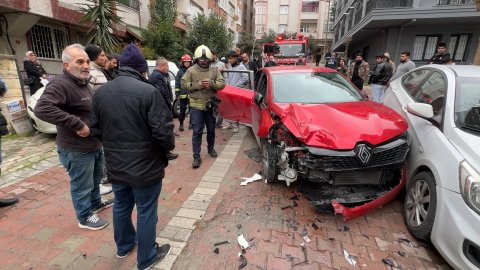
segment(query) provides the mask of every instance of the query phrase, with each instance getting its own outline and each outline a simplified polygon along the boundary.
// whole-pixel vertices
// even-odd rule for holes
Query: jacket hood
[[[387,107],[372,101],[359,101],[357,102],[352,102],[328,104],[299,104],[295,103],[287,104],[279,104],[274,108],[274,112],[279,115],[284,125],[302,142],[310,146],[330,149],[349,150],[354,148],[357,143],[363,141],[375,146],[399,135],[407,130],[408,125],[404,118],[391,109]]]
[[[144,77],[143,77],[141,73],[134,69],[130,67],[127,67],[123,66],[125,67],[120,67],[119,71],[118,76],[126,76],[131,77],[136,79],[154,86],[157,88],[158,88],[155,84],[151,83]],[[156,71],[156,68],[152,73]]]

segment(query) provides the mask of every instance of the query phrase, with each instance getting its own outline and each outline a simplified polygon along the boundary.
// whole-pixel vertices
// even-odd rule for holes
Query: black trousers
[[[363,80],[359,79],[361,80],[359,80],[352,82],[359,90],[363,90],[363,82],[364,84]]]
[[[179,121],[183,126],[184,119],[185,121],[186,111],[187,107],[189,103],[189,100],[187,96],[186,98],[182,99],[180,99],[180,108]]]

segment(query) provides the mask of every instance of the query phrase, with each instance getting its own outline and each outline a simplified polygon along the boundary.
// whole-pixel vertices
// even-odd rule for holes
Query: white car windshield
[[[455,122],[458,127],[468,132],[472,132],[478,136],[480,133],[480,78],[476,78],[458,77],[457,80],[456,92],[455,105]]]
[[[366,100],[354,86],[338,73],[332,72],[303,72],[301,73],[285,73],[272,75],[273,89],[273,97],[275,102],[282,103],[297,103],[316,104],[335,103],[361,101]]]

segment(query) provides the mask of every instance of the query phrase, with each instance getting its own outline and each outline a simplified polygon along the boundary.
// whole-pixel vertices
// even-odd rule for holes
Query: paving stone
[[[229,164],[233,163],[234,159],[230,158],[226,159],[228,158],[220,158],[220,157],[216,159],[216,162],[221,163],[229,163]]]
[[[180,228],[193,229],[195,228],[194,224],[196,221],[196,219],[191,219],[180,217],[173,217],[168,224],[169,226],[180,227]]]
[[[187,241],[192,233],[192,230],[188,229],[181,229],[173,238],[174,240],[183,241]]]
[[[223,177],[208,176],[206,175],[200,180],[203,181],[217,183],[219,183],[223,181]]]
[[[77,237],[79,236],[73,235],[72,236],[61,244],[60,247],[66,248],[67,250],[71,251],[71,252],[75,250],[87,240],[87,238]]]
[[[196,201],[210,203],[212,198],[212,195],[197,194],[193,194],[186,200],[192,201]]]
[[[177,227],[167,226],[165,226],[160,232],[158,236],[160,237],[167,238],[172,238],[179,232],[181,228]]]
[[[67,251],[64,251],[56,257],[51,261],[47,264],[54,266],[52,265],[56,265],[60,266],[61,269],[65,269],[71,264],[79,257],[82,255],[78,253],[71,253]]]
[[[177,216],[182,217],[184,217],[194,219],[201,219],[205,213],[205,211],[182,208],[178,211]]]
[[[198,187],[205,188],[218,189],[220,186],[221,185],[217,183],[205,182],[200,182],[198,185]]]
[[[196,201],[191,201],[187,200],[187,202],[186,200],[182,206],[184,208],[190,209],[203,210],[207,210],[209,203],[207,203]]]
[[[227,173],[229,169],[229,167],[212,167],[208,170],[211,171],[225,173]],[[229,164],[227,163],[222,163],[225,164]],[[222,164],[221,162],[220,164]]]
[[[99,257],[94,257],[90,256],[84,257],[83,254],[80,256],[70,265],[71,269],[75,270],[92,269],[97,263],[100,259]]]
[[[111,258],[115,256],[117,251],[117,249],[115,245],[111,245],[108,243],[106,243],[94,253],[94,256],[98,256],[107,258]]]
[[[206,172],[205,175],[206,176],[222,177],[223,178],[225,176],[226,172],[220,172],[210,171],[210,170]]]
[[[52,229],[48,227],[45,227],[43,228],[33,235],[32,234],[31,238],[35,238],[39,240],[41,242],[43,242],[48,239],[52,236],[58,231],[53,229]]]
[[[173,247],[175,247],[183,249],[185,247],[186,243],[182,241],[183,242],[174,241],[164,238],[158,237],[157,236],[156,241],[159,245],[169,244]]]
[[[206,188],[198,187],[194,190],[194,194],[212,195],[215,195],[216,194],[218,190],[216,189]]]

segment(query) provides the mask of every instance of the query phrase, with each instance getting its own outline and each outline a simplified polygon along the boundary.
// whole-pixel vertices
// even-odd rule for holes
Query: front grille
[[[409,148],[409,146],[406,138],[398,138],[382,145],[372,146],[359,143],[355,150],[343,151],[339,151],[315,148],[308,148],[310,153],[299,160],[300,164],[298,165],[303,165],[310,169],[318,169],[328,171],[333,171],[354,170],[366,168],[383,167],[390,165],[404,164]],[[358,153],[357,147],[361,146],[368,149],[369,154],[368,158],[362,158]]]

